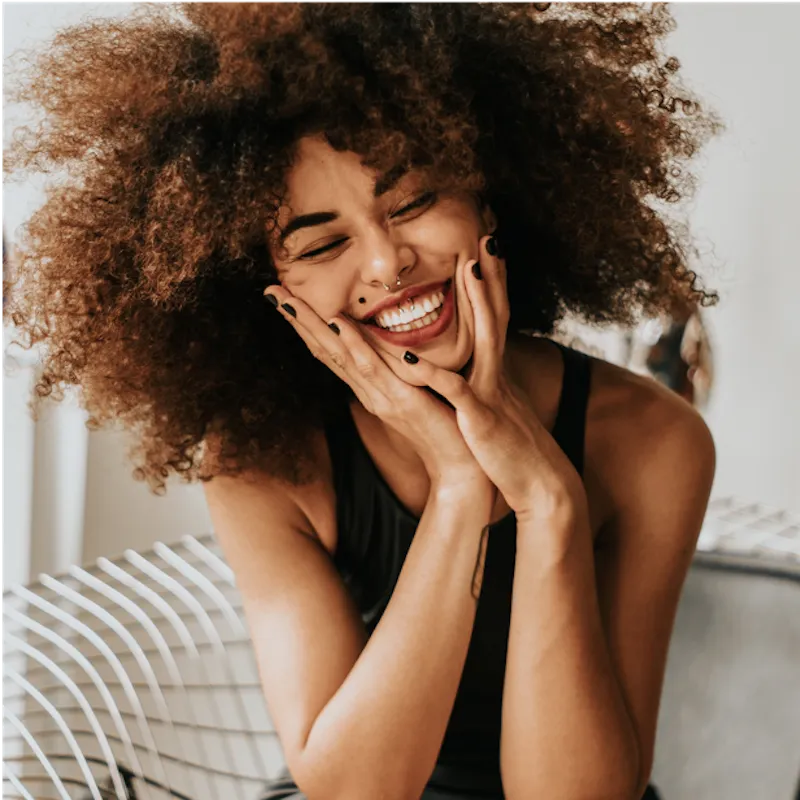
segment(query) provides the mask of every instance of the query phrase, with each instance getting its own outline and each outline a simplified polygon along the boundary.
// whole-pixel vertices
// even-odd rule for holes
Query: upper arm
[[[331,557],[309,526],[289,487],[263,475],[251,473],[234,477],[216,477],[205,484],[205,493],[216,535],[235,575],[252,640],[266,700],[293,777],[301,785],[307,767],[301,757],[314,720],[346,678],[368,639],[360,615],[333,565]]]
[[[655,388],[645,411],[629,424],[629,446],[625,447],[625,463],[614,515],[601,532],[601,544],[596,555],[597,585],[602,618],[611,655],[639,741],[642,791],[652,768],[657,719],[669,645],[681,591],[693,557],[712,486],[715,468],[715,449],[711,433],[699,413],[677,396],[667,397],[660,388]]]

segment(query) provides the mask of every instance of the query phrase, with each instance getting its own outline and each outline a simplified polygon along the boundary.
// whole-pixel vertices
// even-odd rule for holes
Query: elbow
[[[418,800],[424,791],[435,764],[435,754],[429,759],[399,746],[397,742],[380,739],[370,741],[349,731],[316,725],[305,735],[296,740],[302,743],[295,748],[286,748],[287,763],[298,787],[309,800]]]
[[[643,748],[639,737],[634,733],[632,744],[629,749],[630,755],[628,773],[631,777],[631,784],[628,794],[624,795],[632,800],[641,800],[649,784],[653,761],[652,747],[648,752]]]
[[[510,774],[507,769],[502,775],[505,800],[530,800],[534,798],[545,797],[562,800],[641,800],[649,779],[649,770],[643,774],[638,770],[638,761],[631,758],[624,761],[617,761],[611,771],[604,770],[604,774],[577,769],[566,770],[557,776],[546,770],[538,770],[533,774],[528,770],[523,773]]]
[[[637,740],[634,736],[632,741],[625,751],[625,757],[620,759],[616,774],[607,778],[609,787],[613,789],[613,793],[609,791],[603,797],[615,797],[621,800],[641,800],[649,781],[650,769],[651,764],[645,764],[641,757],[641,751]]]
[[[408,782],[396,778],[380,764],[368,759],[360,759],[361,763],[353,763],[351,759],[346,759],[347,764],[339,764],[334,768],[326,768],[321,764],[305,764],[292,774],[298,787],[308,800],[418,800],[425,786],[415,786],[408,789]]]
[[[647,789],[650,782],[652,770],[652,758],[648,763],[642,762],[640,768],[637,772],[637,779],[634,790],[630,796],[634,800],[641,800],[643,797]]]
[[[647,788],[650,778],[651,764],[645,764],[641,759],[637,748],[631,754],[630,758],[626,763],[627,767],[620,767],[613,793],[609,792],[602,797],[615,797],[621,800],[641,800]]]
[[[307,800],[420,800],[421,790],[414,793],[404,792],[388,786],[382,781],[377,784],[374,778],[367,781],[361,781],[350,784],[344,783],[336,788],[318,786],[312,787],[298,783],[298,787]]]
[[[561,800],[641,800],[643,792],[638,794],[631,789],[632,783],[623,784],[618,780],[611,784],[596,784],[590,788],[582,788],[574,787],[571,782],[562,789],[554,788],[553,783],[543,784],[530,783],[524,787],[506,788],[504,783],[504,797],[508,800],[533,800],[533,798],[546,797]]]

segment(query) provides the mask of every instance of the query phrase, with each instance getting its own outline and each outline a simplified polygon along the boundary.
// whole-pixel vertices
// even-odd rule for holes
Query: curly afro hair
[[[26,348],[44,342],[46,355],[36,395],[61,398],[66,385],[80,385],[91,428],[118,421],[135,433],[134,475],[161,493],[171,473],[190,481],[257,467],[297,484],[311,476],[311,437],[329,409],[347,400],[350,389],[313,358],[291,328],[264,307],[263,288],[277,280],[268,247],[299,138],[321,133],[335,149],[355,151],[375,170],[414,166],[442,185],[477,190],[496,212],[508,264],[511,329],[548,335],[568,312],[591,324],[633,324],[643,316],[716,303],[686,264],[693,249],[686,225],[667,211],[695,188],[685,165],[724,124],[678,84],[679,62],[661,53],[661,40],[676,26],[666,6],[655,4],[283,4],[146,4],[123,20],[90,20],[65,30],[12,73],[11,100],[31,103],[44,113],[40,127],[18,129],[5,154],[5,172],[12,177],[57,169],[67,177],[49,186],[46,202],[21,230],[11,295],[4,311]],[[222,446],[212,466],[206,445],[212,438]]]

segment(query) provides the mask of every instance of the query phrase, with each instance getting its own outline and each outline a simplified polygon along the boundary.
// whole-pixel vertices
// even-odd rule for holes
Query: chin
[[[461,374],[469,367],[472,362],[472,348],[468,352],[456,354],[448,353],[442,353],[441,355],[434,353],[426,354],[426,358],[434,365],[443,369]]]

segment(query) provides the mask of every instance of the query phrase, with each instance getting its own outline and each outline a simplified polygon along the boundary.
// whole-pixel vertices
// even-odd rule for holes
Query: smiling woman
[[[512,329],[550,333],[560,316],[573,311],[596,323],[632,322],[638,312],[651,313],[701,297],[684,259],[692,243],[651,209],[650,198],[674,200],[691,190],[692,177],[682,166],[720,126],[678,83],[677,62],[660,53],[659,41],[674,25],[666,9],[485,4],[445,5],[231,5],[210,3],[141,8],[128,23],[96,21],[64,32],[38,59],[6,74],[7,96],[36,104],[47,113],[48,127],[15,140],[5,152],[5,173],[20,178],[46,165],[69,165],[74,180],[58,187],[20,235],[18,281],[37,275],[6,310],[32,342],[46,337],[53,344],[41,380],[42,395],[78,381],[97,424],[120,418],[140,431],[139,474],[159,489],[172,471],[192,480],[203,475],[202,444],[212,430],[224,440],[223,470],[257,465],[295,481],[309,478],[309,422],[348,394],[263,307],[262,290],[277,277],[266,239],[283,205],[287,176],[302,136],[320,133],[335,151],[357,153],[365,166],[390,179],[413,167],[424,169],[429,187],[478,189],[499,218],[509,270]]]
[[[376,178],[355,153],[335,151],[322,137],[304,137],[298,144],[295,163],[287,175],[284,206],[278,216],[271,255],[279,283],[311,306],[325,320],[342,311],[378,349],[398,358],[406,347],[418,347],[430,361],[455,372],[462,368],[473,351],[472,324],[465,292],[457,277],[457,265],[477,256],[477,241],[497,222],[492,211],[472,192],[454,190],[443,187],[431,192],[422,168]]]
[[[243,596],[265,692],[291,773],[267,796],[326,798],[636,798],[646,791],[670,627],[714,474],[713,442],[695,411],[653,383],[543,339],[568,311],[596,324],[632,324],[639,315],[715,302],[687,268],[688,232],[656,211],[654,201],[675,202],[694,187],[684,165],[721,125],[680,87],[677,62],[659,49],[673,22],[665,6],[628,4],[201,4],[144,6],[127,22],[90,22],[64,32],[10,81],[10,96],[40,105],[49,123],[12,140],[4,165],[11,176],[56,166],[70,170],[25,228],[8,315],[27,344],[47,343],[39,396],[79,383],[93,425],[120,421],[137,433],[136,475],[161,492],[170,474],[203,481],[214,524]],[[680,472],[667,506],[655,487]]]

